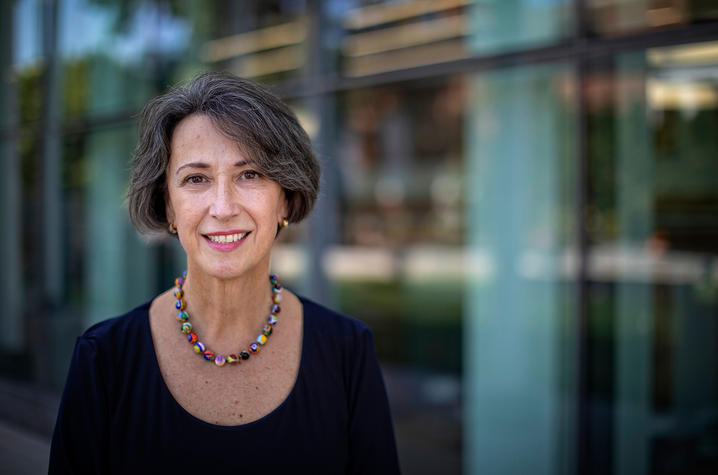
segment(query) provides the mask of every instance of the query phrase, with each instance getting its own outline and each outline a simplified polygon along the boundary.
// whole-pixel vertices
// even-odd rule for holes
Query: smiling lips
[[[250,232],[246,232],[225,234],[207,234],[203,236],[208,240],[211,247],[222,251],[232,250],[239,246]]]
[[[211,242],[218,243],[232,243],[240,240],[246,236],[248,232],[233,234],[223,235],[207,235],[207,237]]]

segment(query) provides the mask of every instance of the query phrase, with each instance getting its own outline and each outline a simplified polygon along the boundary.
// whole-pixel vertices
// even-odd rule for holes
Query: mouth
[[[251,232],[250,230],[245,232],[221,232],[208,234],[204,234],[203,236],[213,248],[221,250],[231,250],[240,245]]]
[[[250,233],[248,232],[242,232],[244,233],[225,234],[221,234],[203,235],[210,241],[216,243],[232,243],[240,240]]]

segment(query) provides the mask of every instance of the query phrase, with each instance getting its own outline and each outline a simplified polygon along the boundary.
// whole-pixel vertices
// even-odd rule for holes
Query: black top
[[[301,358],[296,382],[286,399],[274,410],[256,421],[238,426],[218,426],[196,418],[179,405],[166,386],[157,362],[149,324],[149,302],[121,316],[94,325],[78,338],[60,407],[51,448],[49,473],[194,473],[198,474],[247,473],[326,473],[351,473],[394,474],[399,472],[392,423],[385,389],[375,353],[371,332],[365,324],[327,309],[302,297],[304,322]]]

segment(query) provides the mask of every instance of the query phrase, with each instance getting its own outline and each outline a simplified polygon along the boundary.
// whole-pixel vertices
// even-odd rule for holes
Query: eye
[[[200,184],[204,182],[205,180],[203,176],[199,175],[191,175],[187,177],[183,180],[187,183],[194,184]]]
[[[247,170],[241,173],[243,174],[241,175],[243,179],[252,180],[257,178],[260,176],[258,172],[254,170]]]

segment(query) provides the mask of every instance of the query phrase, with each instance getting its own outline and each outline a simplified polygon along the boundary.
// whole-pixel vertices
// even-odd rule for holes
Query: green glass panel
[[[576,319],[577,311],[575,270],[575,124],[572,91],[574,80],[569,68],[561,65],[512,68],[473,76],[465,130],[467,189],[467,266],[464,323],[464,463],[467,473],[526,473],[543,474],[574,473],[576,449]]]

